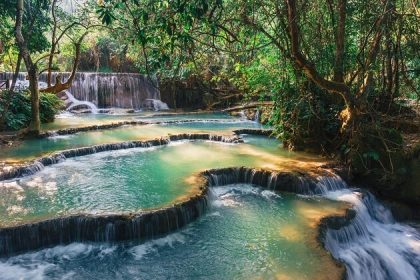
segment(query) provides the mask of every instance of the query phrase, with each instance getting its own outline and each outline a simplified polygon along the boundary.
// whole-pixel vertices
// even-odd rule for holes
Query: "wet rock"
[[[273,135],[273,130],[269,129],[239,129],[232,131],[236,134],[241,134],[258,135],[265,136],[269,137]]]
[[[92,110],[90,109],[73,109],[69,111],[76,114],[91,114],[92,112]]]
[[[324,218],[323,222],[327,228],[338,230],[343,227],[348,226],[355,217],[357,212],[353,209],[347,209],[345,215],[343,216],[331,216]]]

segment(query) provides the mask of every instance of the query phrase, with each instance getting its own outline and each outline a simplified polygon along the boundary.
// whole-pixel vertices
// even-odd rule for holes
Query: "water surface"
[[[146,121],[155,120],[155,121],[172,120],[199,119],[203,120],[208,119],[221,119],[223,120],[235,118],[225,113],[196,113],[192,114],[184,113],[156,112],[144,111],[146,112],[124,113],[120,113],[116,112],[115,114],[106,113],[96,114],[75,114],[68,112],[64,112],[57,115],[54,122],[41,124],[41,129],[45,131],[88,126],[93,125],[97,125],[108,124],[126,121],[142,120]]]
[[[319,164],[320,158],[288,151],[282,148],[280,141],[260,136],[244,136],[245,144],[229,144],[207,141],[187,141],[175,142],[167,146],[148,148],[140,148],[105,152],[68,159],[60,163],[47,167],[40,172],[30,176],[0,183],[0,224],[5,225],[12,223],[30,222],[58,216],[80,213],[104,213],[131,212],[149,208],[161,207],[185,198],[195,192],[198,186],[192,185],[189,180],[191,176],[207,169],[224,167],[237,166],[259,167],[282,170],[287,169],[306,168],[305,164]]]
[[[4,148],[0,156],[0,161],[17,162],[33,159],[49,153],[66,149],[88,146],[107,143],[116,143],[126,141],[151,139],[168,136],[169,134],[192,133],[209,133],[223,135],[231,135],[233,130],[244,128],[262,128],[261,124],[251,121],[243,121],[238,119],[234,119],[230,122],[205,122],[198,120],[196,122],[173,124],[162,124],[126,126],[113,129],[109,129],[85,132],[81,132],[76,134],[60,136],[55,136],[47,138],[26,140],[16,146],[8,148]]]
[[[4,278],[9,279],[16,277],[27,279],[41,278],[46,279],[179,279],[337,279],[341,270],[336,267],[326,252],[320,248],[315,239],[317,229],[314,225],[320,218],[328,214],[342,212],[342,204],[318,198],[310,198],[289,194],[278,194],[250,185],[239,184],[214,188],[214,197],[207,214],[180,231],[142,244],[130,242],[111,244],[76,243],[66,246],[59,246],[21,255],[0,261],[0,269]]]

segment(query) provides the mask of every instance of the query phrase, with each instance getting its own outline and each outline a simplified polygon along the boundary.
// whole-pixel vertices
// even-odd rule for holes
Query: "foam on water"
[[[188,231],[184,230],[179,232],[170,234],[164,237],[149,241],[137,246],[131,248],[129,251],[133,255],[136,260],[140,260],[146,256],[150,253],[154,252],[155,253],[157,252],[157,248],[159,248],[167,246],[174,249],[174,245],[178,243],[185,244],[186,237]]]
[[[327,230],[326,235],[326,247],[335,257],[346,265],[348,279],[420,279],[420,233],[413,227],[395,221],[389,210],[369,193],[349,188],[337,175],[320,177],[316,188],[312,194],[303,198],[312,200],[315,194],[336,201],[346,202],[352,204],[357,216],[349,224],[338,230]],[[187,244],[191,236],[185,229],[175,233],[138,245],[128,246],[127,250],[121,249],[120,245],[77,243],[66,246],[59,246],[13,257],[0,261],[0,279],[42,279],[61,262],[74,262],[79,259],[88,258],[95,260],[112,256],[116,259],[127,257],[127,253],[136,260],[144,261],[150,256],[158,255],[163,248],[174,248],[178,245]],[[69,175],[66,182],[70,185],[88,180],[89,173],[80,172],[80,169],[93,170],[97,161],[112,162],[117,161],[123,156],[159,149],[162,147],[155,147],[105,152],[75,159],[67,160],[55,166],[47,167],[38,175],[27,177],[23,180],[0,182],[0,187],[4,190],[3,195],[21,203],[25,198],[25,190],[34,191],[41,199],[57,194],[56,172],[61,168],[76,171]],[[284,196],[269,190],[265,190],[249,185],[232,185],[212,188],[213,199],[211,204],[214,208],[203,219],[223,219],[226,214],[225,210],[240,212],[247,219],[251,219],[255,213],[237,211],[245,206],[244,198],[258,198],[267,203],[283,201]],[[159,154],[160,165],[155,165],[157,170],[155,176],[161,176],[166,172],[172,171],[182,172],[185,165],[180,166],[181,157],[191,157],[190,165],[194,166],[203,161],[210,162],[215,155],[218,161],[231,160],[231,163],[245,163],[246,154],[238,146],[236,153],[242,157],[229,159],[234,150],[221,150],[216,153],[216,148],[204,143],[205,149],[198,144],[189,146],[184,150],[175,150],[170,154]],[[30,214],[31,209],[17,203],[4,209],[8,215]],[[71,270],[60,273],[60,277],[76,278],[77,272]],[[122,160],[110,167],[124,170],[127,160]],[[214,123],[242,123],[250,121],[235,120],[218,121]],[[171,146],[182,145],[190,141],[182,141],[169,144]],[[265,161],[269,162],[258,153],[247,150]],[[134,176],[142,177],[144,170],[140,169]],[[279,142],[275,142],[270,149],[278,149]],[[262,255],[258,257],[268,264],[269,260]],[[213,120],[198,120],[195,122],[211,123]],[[274,184],[275,177],[269,179],[269,186]],[[248,143],[254,143],[257,138],[249,138]],[[201,250],[210,250],[207,243]],[[34,170],[44,166],[33,165]],[[141,160],[137,159],[129,162],[133,164]],[[106,185],[102,180],[95,183]],[[256,158],[252,163],[256,166]],[[117,178],[115,185],[119,183]]]
[[[93,254],[101,259],[114,253],[117,247],[116,245],[100,244],[74,243],[64,246],[57,246],[31,253],[23,254],[12,257],[4,261],[0,261],[0,279],[10,280],[19,279],[45,279],[49,271],[56,269],[57,265],[61,263],[74,261],[76,260],[85,258]],[[60,279],[74,279],[73,277],[77,272],[71,271],[60,275]]]
[[[240,184],[231,184],[233,185],[213,187],[210,190],[212,199],[211,202],[214,207],[238,207],[242,205],[238,200],[239,197],[246,196],[258,196],[263,198],[267,200],[275,199],[279,199],[282,197],[275,192],[268,190],[264,190],[257,186],[248,185]]]
[[[269,206],[283,201],[283,197],[271,191],[250,185],[237,184],[228,186],[214,187],[212,193],[212,208],[205,217],[182,230],[141,244],[102,244],[74,243],[67,246],[59,246],[16,256],[0,261],[1,279],[34,279],[55,278],[49,275],[78,279],[76,266],[70,264],[80,262],[80,260],[115,262],[122,259],[115,267],[110,267],[107,275],[119,275],[123,271],[129,275],[152,275],[148,269],[142,270],[143,261],[148,264],[167,265],[166,261],[171,260],[170,269],[177,267],[180,271],[172,271],[177,275],[185,275],[180,272],[190,259],[186,255],[184,260],[181,251],[188,250],[188,246],[199,246],[204,255],[196,258],[202,258],[210,248],[208,246],[214,242],[214,246],[229,246],[219,244],[214,240],[202,244],[199,240],[209,238],[196,233],[198,224],[202,226],[214,219],[224,219],[232,210],[238,213],[245,224],[260,218],[251,209],[241,210],[254,198],[263,199]],[[349,225],[339,230],[328,230],[326,234],[326,245],[336,259],[346,263],[348,279],[419,279],[420,255],[420,235],[414,228],[394,221],[390,212],[370,194],[354,189],[349,189],[336,178],[322,179],[319,184],[328,189],[321,195],[329,199],[351,203],[357,215]],[[246,246],[262,246],[266,237],[260,236],[262,244],[252,240],[244,239]],[[266,247],[258,247],[261,261],[270,264],[268,256],[264,256]],[[286,224],[281,228],[292,230],[297,234],[296,228],[289,229],[290,225]],[[168,276],[163,271],[159,271],[159,279]],[[266,268],[258,262],[254,263],[264,272]],[[208,270],[208,278],[217,279]],[[242,237],[235,236],[233,240],[238,240],[238,246]],[[189,278],[196,274],[189,270]],[[190,244],[192,239],[197,240],[195,245]],[[89,272],[94,268],[83,268]],[[158,262],[160,258],[164,258],[163,263]],[[293,272],[284,272],[285,276]],[[173,253],[179,258],[172,258]],[[295,242],[290,237],[289,242]],[[206,266],[204,258],[202,265]],[[304,201],[312,198],[305,197]],[[258,276],[259,271],[254,271]]]

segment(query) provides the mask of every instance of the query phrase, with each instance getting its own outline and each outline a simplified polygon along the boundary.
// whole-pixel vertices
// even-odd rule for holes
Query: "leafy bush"
[[[64,105],[61,99],[58,98],[55,94],[47,93],[42,93],[40,97],[40,114],[41,122],[44,123],[53,122],[55,117],[55,116],[58,112]]]
[[[18,92],[2,91],[0,94],[0,130],[19,130],[28,126],[31,120],[31,104],[30,93],[26,91]],[[40,93],[40,118],[42,123],[50,122],[54,121],[54,117],[63,105],[62,101],[54,94],[46,93]]]

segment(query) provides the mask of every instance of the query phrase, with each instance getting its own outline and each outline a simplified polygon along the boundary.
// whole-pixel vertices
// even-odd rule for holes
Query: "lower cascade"
[[[350,203],[354,212],[354,217],[341,224],[333,220],[332,225],[326,230],[324,243],[326,248],[333,254],[334,258],[346,264],[347,279],[420,279],[420,232],[416,228],[396,222],[391,213],[384,205],[377,201],[371,193],[349,188],[345,182],[337,176],[319,178],[315,188],[308,187],[308,182],[303,183],[299,188],[304,188],[306,193],[317,193],[324,197],[337,201],[341,201]],[[254,182],[267,181],[269,188],[274,185],[278,177],[271,175],[267,178],[257,179],[260,175],[249,169],[242,179],[239,174],[228,174],[212,175],[212,180],[217,184],[229,183],[237,180],[242,181]],[[333,228],[338,225],[338,228]]]
[[[326,232],[326,248],[332,253],[335,258],[345,263],[347,268],[347,279],[420,279],[420,235],[419,231],[412,227],[398,223],[393,218],[391,213],[385,206],[378,202],[372,194],[345,189],[339,191],[327,193],[325,196],[332,199],[351,203],[356,213],[355,217],[350,224],[337,230],[331,229]]]

